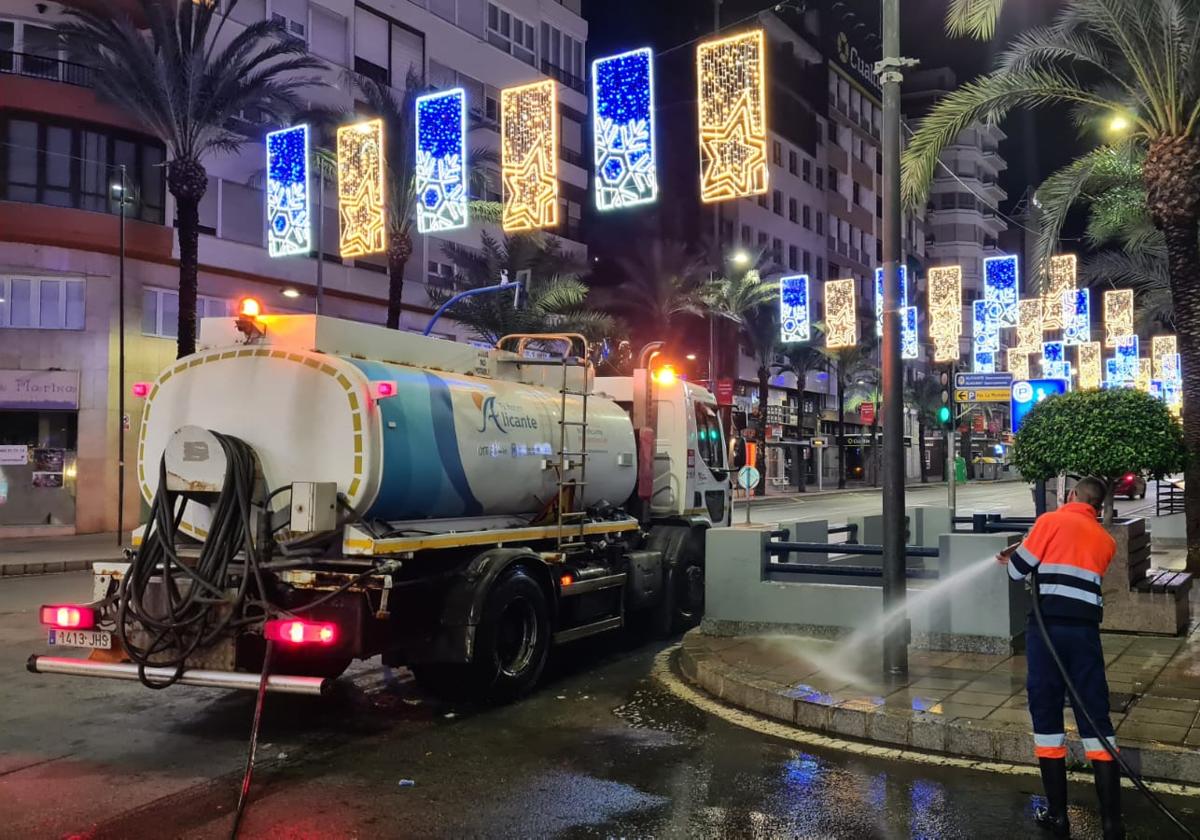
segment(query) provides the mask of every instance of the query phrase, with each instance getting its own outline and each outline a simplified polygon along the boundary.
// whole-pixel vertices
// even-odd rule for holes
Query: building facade
[[[91,69],[74,62],[57,40],[58,3],[0,0],[0,536],[116,530],[118,504],[118,450],[124,437],[127,478],[135,461],[141,402],[117,388],[123,313],[126,382],[152,379],[175,357],[178,271],[173,204],[162,177],[167,152],[153,133],[95,95]],[[470,106],[469,146],[498,148],[499,89],[551,77],[557,81],[560,109],[560,226],[553,231],[567,249],[584,258],[580,227],[588,180],[583,153],[588,106],[585,55],[588,28],[574,0],[242,0],[232,9],[229,34],[255,20],[277,18],[327,64],[326,87],[310,88],[311,102],[353,112],[357,101],[347,79],[351,71],[403,90],[410,72],[432,87],[463,86]],[[230,315],[238,298],[254,295],[271,311],[313,312],[317,272],[317,256],[270,259],[265,248],[262,134],[269,129],[256,114],[241,114],[237,124],[253,137],[239,153],[207,159],[208,187],[202,205],[198,316]],[[339,258],[336,189],[329,183],[324,196],[322,313],[380,324],[385,318],[388,282],[384,255],[351,261]],[[423,329],[431,313],[427,288],[454,285],[456,268],[441,253],[445,241],[478,248],[481,224],[446,236],[416,236],[405,278],[403,329]],[[124,308],[120,309],[120,203],[112,188],[123,167],[127,179]],[[122,506],[126,528],[137,522],[141,501],[129,479]],[[499,172],[490,171],[478,199],[500,199]],[[446,338],[470,338],[463,329],[447,321],[438,330]]]

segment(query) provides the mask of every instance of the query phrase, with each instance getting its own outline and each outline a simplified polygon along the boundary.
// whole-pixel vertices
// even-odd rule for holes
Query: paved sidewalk
[[[52,537],[43,537],[0,540],[0,577],[54,573],[90,569],[95,561],[119,561],[123,559],[123,549],[117,545],[117,534],[111,533]],[[128,546],[128,537],[124,544]]]
[[[849,654],[833,642],[783,635],[735,637],[709,636],[697,629],[684,636],[678,662],[684,677],[725,703],[800,727],[881,744],[954,754],[987,762],[1034,764],[1034,753],[1025,690],[1026,657],[912,650],[908,682],[887,687],[879,681],[879,648]],[[1194,625],[1188,638],[1164,638],[1104,633],[1103,637],[1118,745],[1145,777],[1194,785],[1200,784],[1200,626]],[[1071,763],[1085,763],[1071,709],[1066,711]]]

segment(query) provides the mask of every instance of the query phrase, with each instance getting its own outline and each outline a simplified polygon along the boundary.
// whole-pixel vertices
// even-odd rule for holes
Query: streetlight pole
[[[716,390],[717,365],[716,360],[716,335],[715,316],[711,309],[708,314],[709,328],[709,390],[715,394]],[[713,254],[715,258],[722,254],[723,246],[720,235],[720,223],[721,215],[719,202],[713,202]],[[715,36],[720,30],[720,7],[722,0],[712,0],[713,12],[713,32]],[[710,275],[710,282],[715,279],[715,270]]]
[[[123,544],[125,491],[125,416],[126,412],[125,399],[125,373],[126,369],[125,352],[125,339],[126,335],[125,318],[126,303],[125,298],[125,230],[127,194],[127,174],[126,165],[119,166],[120,181],[116,188],[120,198],[119,223],[118,312],[118,411],[119,415],[118,446],[118,491],[117,536],[118,547]]]
[[[321,311],[323,292],[323,238],[324,216],[325,186],[325,161],[319,153],[316,158],[317,164],[319,185],[318,194],[317,249],[315,309],[315,314],[320,315]]]
[[[883,428],[883,484],[882,491],[883,537],[882,577],[884,613],[903,607],[906,597],[906,547],[903,424],[902,369],[900,354],[899,275],[902,257],[900,178],[901,124],[900,99],[903,68],[909,64],[899,53],[899,0],[882,0],[883,57],[877,66],[883,92],[883,249],[884,275],[882,368],[884,417]],[[891,623],[883,642],[883,670],[886,677],[905,678],[908,672],[908,620]]]

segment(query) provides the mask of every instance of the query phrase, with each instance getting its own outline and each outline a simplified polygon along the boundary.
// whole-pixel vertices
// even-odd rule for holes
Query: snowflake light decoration
[[[1070,380],[1070,366],[1067,360],[1065,346],[1060,340],[1051,342],[1044,342],[1042,346],[1042,373],[1045,378]]]
[[[1078,346],[1091,341],[1091,320],[1090,291],[1086,288],[1066,291],[1062,293],[1061,304],[1061,311],[1063,326],[1063,339],[1065,344],[1069,346]]]
[[[783,343],[805,342],[811,340],[811,327],[809,301],[809,275],[797,275],[780,278],[780,311],[781,339]]]
[[[883,268],[875,268],[875,297],[876,337],[882,337],[883,331],[884,297]],[[897,301],[898,310],[903,314],[903,310],[908,304],[908,289],[907,266],[901,265],[899,269],[899,285]]]
[[[1007,328],[1017,326],[1019,319],[1018,303],[1019,295],[1019,281],[1018,258],[1014,255],[984,258],[985,300],[995,304],[997,310],[998,328]]]
[[[467,105],[465,92],[462,87],[417,97],[415,109],[416,154],[415,171],[415,191],[417,203],[417,227],[420,234],[463,228],[469,224],[468,215],[467,152],[466,148],[467,126]]]
[[[656,201],[658,189],[654,127],[653,57],[651,49],[644,48],[594,60],[592,67],[593,132],[596,208],[603,211],[638,205]]]
[[[917,359],[919,355],[918,313],[916,306],[906,306],[901,311],[901,359]]]
[[[266,137],[267,174],[266,209],[268,252],[271,258],[308,253],[312,246],[311,236],[308,175],[309,145],[309,126],[304,124],[268,133]]]

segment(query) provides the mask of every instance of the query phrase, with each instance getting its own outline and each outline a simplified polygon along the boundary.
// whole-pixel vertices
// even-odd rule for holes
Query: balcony
[[[579,78],[558,66],[544,59],[541,64],[541,69],[544,74],[550,77],[567,87],[581,94],[587,95],[587,86],[585,80]]]
[[[586,159],[582,153],[570,149],[560,145],[559,155],[561,160],[566,163],[582,168],[586,168]]]
[[[81,87],[93,88],[93,71],[90,67],[52,57],[8,51],[0,51],[0,74],[8,74],[60,82]]]

